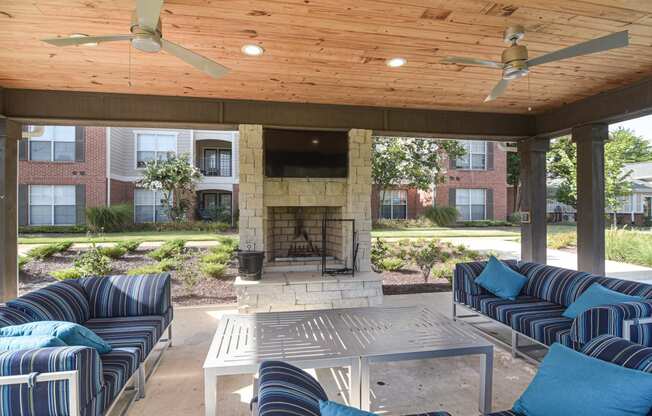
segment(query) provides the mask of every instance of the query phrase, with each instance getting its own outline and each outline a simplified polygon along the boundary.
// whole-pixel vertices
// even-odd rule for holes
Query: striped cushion
[[[515,412],[511,410],[507,410],[509,411],[504,411],[492,413],[487,416],[523,416],[522,414]]]
[[[157,325],[153,325],[124,322],[120,324],[108,324],[102,320],[91,320],[84,325],[97,334],[114,348],[137,348],[140,354],[139,359],[140,362],[144,361],[158,341],[159,337],[158,334]]]
[[[95,349],[84,347],[58,347],[27,350],[23,350],[0,353],[0,376],[27,374],[34,372],[45,373],[49,372],[79,370],[79,389],[81,408],[84,415],[95,415],[98,409],[95,397],[102,394],[103,388],[103,382],[100,374],[101,368],[99,355]],[[63,381],[38,383],[31,389],[25,384],[0,387],[0,415],[45,416],[61,416],[68,415],[68,405],[67,382]]]
[[[496,297],[488,297],[480,300],[480,311],[484,314],[507,325],[511,325],[512,316],[525,313],[542,312],[553,310],[559,310],[561,306],[529,296],[521,296],[513,301]]]
[[[599,281],[600,277],[587,273],[551,266],[534,263],[522,263],[519,271],[529,279],[524,289],[524,294],[561,305],[568,306],[573,302],[592,284]]]
[[[0,328],[7,326],[24,324],[32,321],[31,317],[21,310],[0,305]]]
[[[581,352],[592,357],[617,364],[624,367],[652,373],[652,348],[643,346],[626,340],[621,338],[608,335],[601,335],[591,340],[582,348]]]
[[[569,333],[573,320],[560,316],[564,309],[560,309],[540,312],[524,313],[513,316],[511,325],[513,329],[548,346],[552,345],[553,343],[562,341],[561,337],[565,336]]]
[[[143,327],[154,327],[154,342],[158,341],[161,337],[168,324],[166,316],[135,316],[133,317],[99,318],[88,320],[84,325],[94,330],[112,330],[110,329],[121,330],[122,328]]]
[[[601,277],[599,281],[600,284],[610,289],[629,295],[652,299],[652,285],[633,281],[629,281],[613,278],[605,277]]]
[[[81,324],[90,318],[90,308],[86,293],[77,280],[68,280],[48,285],[48,286],[26,294],[7,302],[7,306],[20,310],[28,315],[34,320],[66,321]]]
[[[103,318],[154,315],[164,315],[170,307],[170,276],[168,272],[156,275],[127,276],[123,275],[100,277],[92,277],[80,279],[81,284],[88,294],[90,301],[90,318]]]
[[[258,416],[320,416],[319,400],[328,400],[326,393],[318,382],[306,372],[291,365],[280,361],[267,361],[260,364],[259,375],[258,408]]]
[[[141,352],[136,348],[115,348],[110,353],[101,355],[104,382],[106,386],[105,406],[109,406],[130,378],[137,370],[140,364],[139,358]]]

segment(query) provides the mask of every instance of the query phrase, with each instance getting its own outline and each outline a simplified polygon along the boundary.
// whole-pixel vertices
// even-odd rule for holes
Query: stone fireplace
[[[253,248],[266,252],[263,280],[256,282],[237,280],[236,289],[240,309],[244,311],[288,310],[376,305],[382,302],[382,283],[379,276],[371,271],[370,262],[371,234],[371,130],[350,130],[348,134],[348,166],[346,178],[288,178],[266,177],[264,167],[263,127],[259,125],[240,125],[240,149],[239,228],[241,249]],[[326,255],[328,265],[335,267],[355,267],[355,275],[321,274],[322,254]]]

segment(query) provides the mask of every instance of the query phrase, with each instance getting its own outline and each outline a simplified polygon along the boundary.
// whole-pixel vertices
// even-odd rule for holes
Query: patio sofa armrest
[[[470,295],[480,295],[488,293],[484,288],[475,283],[475,279],[483,270],[486,264],[485,260],[480,262],[457,263],[455,267],[453,279],[453,291],[456,301],[464,302],[464,299],[458,299],[457,294]]]
[[[625,302],[617,304],[599,306],[586,310],[576,317],[571,327],[571,340],[581,346],[600,335],[611,335],[625,338],[644,345],[652,346],[652,299],[639,302]]]
[[[121,275],[81,278],[80,283],[84,288],[89,298],[91,318],[109,318],[156,315],[161,316],[168,314],[171,307],[171,279],[169,273],[131,276]]]
[[[0,397],[4,398],[2,408],[10,414],[33,415],[68,414],[69,398],[69,382],[66,376],[71,372],[77,372],[78,395],[77,400],[81,415],[90,415],[89,411],[103,402],[104,385],[102,375],[101,363],[99,355],[95,349],[87,347],[55,347],[49,348],[19,350],[0,353],[0,379],[3,384],[0,388]],[[30,387],[22,378],[13,376],[26,376],[35,373],[44,375],[47,373],[48,378],[60,379],[56,381],[44,381],[40,382],[37,375],[35,385]]]

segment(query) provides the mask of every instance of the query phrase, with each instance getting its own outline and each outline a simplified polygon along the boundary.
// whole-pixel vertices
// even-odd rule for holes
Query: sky
[[[627,128],[634,131],[636,135],[642,136],[648,140],[652,145],[652,115],[650,115],[634,119],[619,123],[611,124],[609,129],[612,131],[620,127]]]

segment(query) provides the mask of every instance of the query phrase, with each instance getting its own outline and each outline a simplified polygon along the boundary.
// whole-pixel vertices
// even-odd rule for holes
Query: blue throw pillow
[[[332,401],[326,401],[320,400],[319,402],[320,412],[321,416],[377,416],[376,414],[340,404]]]
[[[486,289],[491,293],[503,299],[515,300],[523,287],[527,282],[527,278],[515,271],[492,255],[485,267],[478,277],[475,279],[475,283]]]
[[[34,335],[41,336],[50,336],[58,338],[67,345],[72,346],[85,346],[94,348],[101,354],[109,353],[112,349],[110,345],[88,328],[75,323],[64,321],[36,321],[20,325],[8,326],[0,329],[0,337],[10,337]]]
[[[597,283],[594,283],[583,293],[563,312],[562,316],[573,319],[588,309],[598,306],[628,302],[634,302],[646,300],[645,298],[628,295],[609,289]]]
[[[652,407],[652,374],[627,368],[582,354],[560,344],[554,344],[539,367],[537,374],[524,393],[516,402],[512,410],[520,414],[531,416],[559,416],[563,415],[584,416],[646,416]]]
[[[56,337],[46,336],[18,336],[14,337],[0,337],[0,352],[13,351],[27,349],[36,349],[50,347],[55,347],[68,346],[62,341]]]

